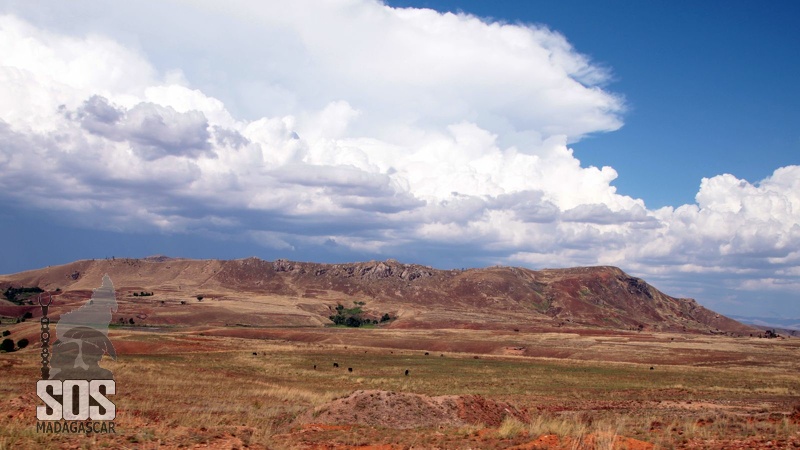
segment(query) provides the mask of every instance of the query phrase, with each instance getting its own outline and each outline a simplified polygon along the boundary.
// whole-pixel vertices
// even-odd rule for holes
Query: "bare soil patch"
[[[334,400],[305,414],[297,419],[300,424],[314,423],[335,425],[350,424],[399,429],[451,427],[459,427],[471,425],[499,426],[505,418],[510,416],[522,421],[529,421],[528,413],[525,409],[520,410],[508,403],[487,399],[479,395],[457,396],[430,396],[411,393],[376,390],[359,390],[346,397]]]

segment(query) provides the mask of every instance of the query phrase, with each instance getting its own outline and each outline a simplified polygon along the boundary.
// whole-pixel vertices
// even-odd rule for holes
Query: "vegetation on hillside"
[[[29,301],[29,298],[39,293],[44,292],[44,290],[38,287],[18,287],[20,288],[9,287],[3,292],[4,296],[10,301],[19,305],[23,304],[27,301]]]
[[[10,352],[14,351],[15,347],[15,345],[12,339],[4,339],[0,345],[0,351],[9,352]]]
[[[366,304],[364,302],[354,301],[355,306],[352,308],[345,308],[342,304],[337,304],[336,308],[336,314],[329,316],[329,319],[336,325],[351,327],[360,327],[364,325],[375,325],[392,320],[391,316],[387,312],[382,316],[380,320],[376,319],[372,319],[363,316],[364,312],[361,307]]]

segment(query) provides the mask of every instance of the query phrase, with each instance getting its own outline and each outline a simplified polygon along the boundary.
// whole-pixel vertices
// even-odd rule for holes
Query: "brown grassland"
[[[85,261],[7,276],[3,286],[39,286],[60,294],[48,314],[52,321],[86,302],[105,272],[113,278],[119,307],[108,331],[119,358],[102,362],[115,376],[116,434],[45,434],[36,430],[36,382],[40,375],[39,306],[0,301],[0,318],[16,343],[27,338],[31,345],[11,353],[0,353],[0,449],[83,448],[426,449],[673,449],[800,448],[800,337],[759,338],[756,331],[688,301],[671,298],[617,269],[605,267],[536,272],[508,267],[446,272],[389,261],[335,265],[256,260],[204,261],[159,259]],[[365,317],[375,320],[387,313],[392,319],[362,328],[326,327],[337,304],[363,307]],[[25,313],[31,320],[12,323]]]
[[[37,434],[35,382],[38,378],[39,348],[35,344],[17,352],[0,354],[0,449],[23,448],[226,448],[314,449],[355,448],[391,449],[476,448],[641,449],[658,448],[800,448],[800,340],[640,332],[617,332],[577,328],[560,333],[510,330],[429,330],[314,328],[226,327],[115,327],[109,332],[120,356],[115,362],[106,358],[102,364],[114,372],[118,391],[112,398],[117,407],[116,434]],[[386,398],[387,393],[433,396],[449,395],[478,402],[507,402],[523,414],[484,424],[461,414],[461,423],[438,421],[430,410],[393,405],[391,411],[369,398]],[[384,414],[418,420],[418,426],[400,429],[374,423]]]

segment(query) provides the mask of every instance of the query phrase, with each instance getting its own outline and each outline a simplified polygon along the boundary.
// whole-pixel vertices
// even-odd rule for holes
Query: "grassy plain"
[[[112,398],[117,407],[117,435],[37,434],[35,417],[38,346],[0,356],[3,381],[0,387],[0,448],[480,448],[800,448],[800,338],[767,339],[693,335],[603,332],[591,330],[551,333],[456,330],[327,329],[175,328],[156,330],[118,327],[110,332],[120,358],[102,361],[115,375],[118,393]],[[301,418],[361,389],[430,395],[480,396],[513,405],[528,414],[530,420],[507,418],[498,426],[467,424],[455,427],[436,424],[407,431],[356,423],[319,423]]]

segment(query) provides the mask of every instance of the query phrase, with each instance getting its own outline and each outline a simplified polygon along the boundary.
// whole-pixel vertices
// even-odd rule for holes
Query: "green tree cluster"
[[[10,301],[19,304],[21,304],[30,297],[34,295],[45,291],[38,287],[22,287],[18,288],[8,287],[3,293],[6,298]]]
[[[336,314],[329,316],[329,319],[336,325],[342,325],[350,327],[359,327],[365,325],[374,325],[379,323],[378,320],[366,318],[362,317],[363,311],[361,308],[365,303],[356,300],[354,308],[345,308],[342,304],[337,304],[336,309]],[[380,323],[386,322],[391,320],[391,316],[387,313],[380,319]]]
[[[0,350],[2,351],[9,352],[13,352],[15,348],[14,341],[11,339],[4,339],[0,345]]]

